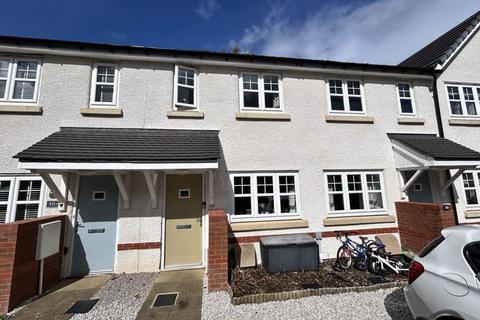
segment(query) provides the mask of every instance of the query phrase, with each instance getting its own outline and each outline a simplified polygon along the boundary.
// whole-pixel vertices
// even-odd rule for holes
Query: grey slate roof
[[[409,57],[398,65],[404,67],[412,67],[434,69],[438,64],[443,65],[443,64],[455,50],[461,44],[480,21],[480,10],[473,15],[462,22],[426,46]]]
[[[106,128],[79,128],[67,127],[61,129],[14,156],[24,162],[128,162],[145,163],[178,162],[184,163],[191,162],[215,162],[221,157],[220,142],[217,131],[211,130],[186,130],[152,129]]]
[[[391,133],[387,134],[390,139],[395,140],[406,145],[411,148],[425,155],[430,156],[436,160],[445,160],[449,161],[466,160],[480,160],[480,153],[457,143],[447,139],[439,137],[433,134],[402,134]]]

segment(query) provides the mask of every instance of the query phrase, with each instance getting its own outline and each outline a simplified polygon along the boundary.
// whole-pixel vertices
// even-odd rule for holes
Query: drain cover
[[[166,293],[162,294],[157,294],[157,295],[153,303],[152,307],[171,306],[175,305],[178,293]]]
[[[99,300],[100,299],[93,299],[89,300],[80,300],[74,303],[73,306],[66,311],[65,314],[69,314],[86,313],[90,311],[95,305]]]

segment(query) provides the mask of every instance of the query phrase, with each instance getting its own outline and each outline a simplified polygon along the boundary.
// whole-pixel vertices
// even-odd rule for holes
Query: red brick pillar
[[[0,253],[0,315],[7,313],[10,309],[10,297],[13,272],[16,248],[18,225],[12,224],[0,224],[0,242],[1,246]]]
[[[208,212],[209,220],[209,237],[208,260],[208,267],[207,271],[208,275],[208,291],[222,291],[228,289],[228,220],[224,210],[212,210]]]

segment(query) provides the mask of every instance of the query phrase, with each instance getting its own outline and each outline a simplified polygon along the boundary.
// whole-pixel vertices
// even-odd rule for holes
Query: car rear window
[[[464,250],[464,255],[466,259],[470,266],[476,274],[480,272],[480,242],[475,242],[467,245]]]
[[[426,256],[437,247],[440,243],[444,241],[446,239],[441,235],[440,235],[429,243],[419,252],[418,257],[422,258]]]

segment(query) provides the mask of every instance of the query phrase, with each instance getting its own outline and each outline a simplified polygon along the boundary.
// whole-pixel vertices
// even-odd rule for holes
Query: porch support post
[[[120,173],[113,173],[114,178],[121,194],[123,201],[123,205],[124,209],[129,209],[130,200],[129,197],[130,177],[128,174],[125,178],[126,182]]]
[[[59,189],[51,177],[51,175],[47,173],[43,172],[39,172],[39,174],[45,182],[55,197],[59,202],[64,204],[66,200],[65,201],[65,197]]]
[[[150,194],[151,200],[151,205],[154,209],[158,207],[157,190],[157,185],[158,173],[151,173],[147,171],[143,172],[145,179]]]
[[[455,174],[442,186],[441,191],[445,191],[458,177],[464,173],[467,169],[466,167],[462,168],[459,168]]]
[[[209,170],[208,173],[208,183],[209,205],[212,206],[213,206],[215,202],[214,195],[214,174],[213,170]]]
[[[403,186],[401,190],[401,192],[406,192],[416,180],[426,169],[427,168],[420,168],[422,169],[418,169],[415,173]]]

